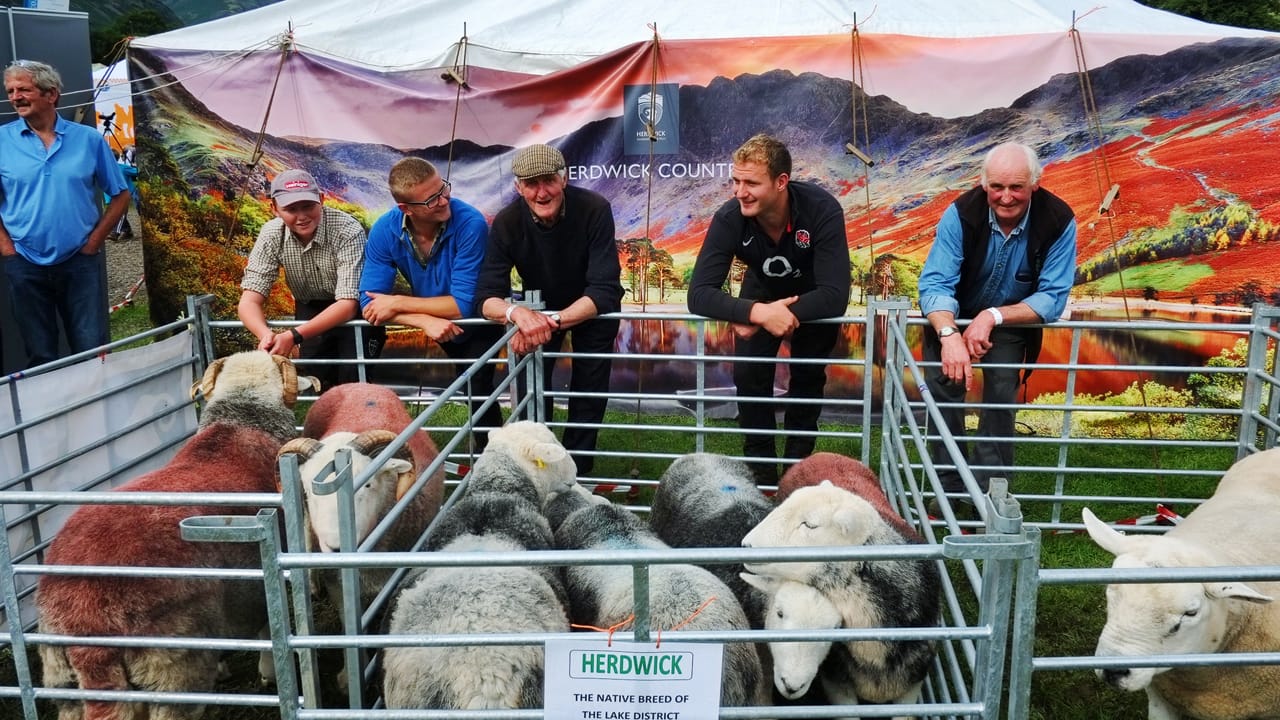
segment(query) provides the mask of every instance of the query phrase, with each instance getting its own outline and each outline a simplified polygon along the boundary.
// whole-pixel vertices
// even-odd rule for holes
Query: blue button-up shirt
[[[1076,222],[1072,220],[1049,250],[1038,280],[1034,285],[1026,238],[1030,209],[1010,234],[1004,235],[992,210],[988,209],[990,233],[989,246],[981,271],[983,281],[974,285],[978,289],[974,298],[964,298],[964,306],[975,308],[997,307],[1024,302],[1039,315],[1043,322],[1052,322],[1062,317],[1074,281],[1076,249]],[[958,316],[961,303],[956,294],[963,257],[963,232],[957,208],[953,203],[947,208],[938,224],[935,237],[919,281],[919,302],[921,311],[925,316],[938,311],[948,311]]]
[[[94,128],[73,123],[59,116],[55,123],[55,139],[47,151],[41,139],[21,118],[0,127],[0,219],[13,240],[18,253],[32,263],[46,266],[62,262],[80,250],[100,218],[99,192],[114,197],[127,189],[126,182],[107,144]]]
[[[454,197],[449,201],[451,216],[427,258],[419,258],[410,230],[406,226],[404,212],[395,206],[378,219],[370,230],[365,248],[365,258],[359,286],[359,300],[362,310],[370,301],[367,291],[391,293],[398,272],[408,280],[413,296],[420,297],[453,296],[463,317],[472,317],[477,277],[484,258],[488,234],[488,226],[482,214],[476,208]]]

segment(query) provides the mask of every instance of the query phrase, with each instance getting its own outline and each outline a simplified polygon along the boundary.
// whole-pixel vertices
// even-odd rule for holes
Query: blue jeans
[[[18,255],[3,259],[3,269],[7,280],[12,312],[27,351],[27,369],[52,361],[64,356],[59,352],[59,317],[65,331],[71,354],[99,347],[109,342],[105,288],[105,273],[98,257],[77,253],[63,262],[48,266],[37,265]]]

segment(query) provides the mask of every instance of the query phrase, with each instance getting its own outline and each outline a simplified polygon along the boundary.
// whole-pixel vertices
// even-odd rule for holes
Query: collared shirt
[[[971,302],[964,302],[965,306],[977,308],[996,307],[1024,302],[1045,322],[1053,322],[1062,316],[1074,281],[1076,248],[1076,224],[1072,220],[1049,251],[1037,283],[1033,286],[1034,278],[1027,253],[1026,235],[1030,213],[1029,209],[1018,225],[1008,236],[1001,229],[993,211],[988,211],[990,232],[989,247],[981,272],[982,281],[974,286],[979,289]],[[961,304],[956,295],[963,255],[963,232],[957,207],[951,203],[943,214],[937,226],[935,238],[919,280],[919,303],[923,316],[938,311],[948,311],[958,315]]]
[[[73,123],[59,116],[54,123],[55,139],[47,151],[41,139],[21,118],[0,127],[0,218],[13,240],[18,253],[34,264],[51,265],[64,261],[82,248],[101,216],[99,193],[114,197],[128,188],[108,145],[93,127]]]
[[[379,218],[371,228],[365,252],[365,263],[359,286],[359,298],[362,309],[371,301],[366,292],[390,293],[393,289],[397,272],[408,281],[412,295],[416,297],[438,297],[447,295],[453,297],[463,317],[472,317],[477,277],[484,258],[488,235],[488,226],[482,214],[472,206],[456,198],[450,198],[450,220],[437,236],[427,257],[423,258],[417,247],[403,211],[395,206]]]
[[[335,208],[324,207],[312,241],[304,244],[285,225],[282,219],[276,217],[264,224],[251,251],[240,288],[268,296],[282,266],[287,284],[296,301],[305,302],[327,300],[356,299],[363,259],[366,233],[357,219]]]

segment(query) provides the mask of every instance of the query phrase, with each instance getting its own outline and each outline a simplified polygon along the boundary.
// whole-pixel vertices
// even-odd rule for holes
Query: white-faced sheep
[[[657,564],[649,568],[650,619],[654,630],[669,629],[683,623],[682,630],[744,630],[750,628],[745,613],[728,587],[708,571],[692,565]],[[564,493],[567,500],[580,506],[566,515],[555,531],[556,546],[561,549],[659,549],[668,547],[631,512],[613,503],[592,501],[576,493]],[[566,567],[566,579],[570,600],[570,616],[575,623],[600,628],[613,627],[630,617],[634,611],[633,574],[630,566],[595,565],[583,566]],[[767,702],[767,687],[755,645],[749,642],[730,642],[725,644],[721,703],[726,706],[761,705]],[[712,602],[699,612],[699,608],[713,598]]]
[[[1147,656],[1201,653],[1280,652],[1280,604],[1271,602],[1280,592],[1280,583],[1211,581],[1143,584],[1119,583],[1107,587],[1107,620],[1097,644],[1097,656]],[[1280,544],[1280,449],[1272,449],[1241,459],[1226,472],[1212,496],[1163,535],[1122,535],[1097,519],[1087,508],[1082,512],[1089,534],[1100,547],[1116,556],[1112,567],[1119,569],[1274,565]],[[1123,690],[1146,690],[1150,720],[1198,719],[1215,720],[1280,717],[1280,666],[1212,666],[1109,668],[1098,671],[1108,683]]]
[[[318,480],[332,480],[334,476],[323,474],[340,449],[349,449],[353,477],[358,476],[413,422],[399,398],[387,387],[363,383],[348,383],[332,389],[320,397],[308,412],[303,428],[304,437],[293,440],[280,449],[280,454],[297,453],[305,499],[311,549],[331,553],[341,548],[338,493],[316,494],[313,484]],[[354,494],[355,542],[361,544],[383,524],[388,523],[372,549],[380,552],[409,550],[416,544],[438,512],[443,495],[444,473],[439,468],[411,499],[404,500],[408,492],[438,454],[434,444],[426,433],[418,432]],[[360,572],[362,601],[368,602],[381,590],[394,570],[390,569],[364,569]],[[320,572],[332,600],[338,602],[337,572]],[[393,521],[387,517],[401,502],[405,503]]]
[[[574,490],[585,492],[575,481],[576,468],[568,453],[544,424],[527,421],[518,421],[491,431],[487,447],[475,462],[465,480],[462,497],[451,505],[432,530],[427,546],[427,550],[438,550],[461,535],[497,535],[506,537],[527,550],[547,550],[553,547],[551,530],[542,508],[549,495]],[[543,566],[539,568],[563,602],[567,602],[562,573],[557,567]]]
[[[820,595],[838,610],[843,628],[930,627],[937,625],[940,611],[940,577],[933,561],[907,560],[746,564],[749,572],[806,585],[817,592],[807,599],[796,587],[789,594],[771,598],[765,627],[782,615],[795,613],[793,626],[826,629],[830,613],[812,604],[812,597]],[[894,545],[919,543],[919,535],[906,536],[864,498],[826,482],[796,490],[744,538],[744,547],[788,547]],[[873,703],[907,703],[916,701],[934,653],[928,641],[861,641],[843,643],[854,666],[847,669],[853,689],[846,693],[827,688],[832,702],[848,702],[854,696]],[[782,665],[789,649],[773,642],[775,687],[785,696],[794,697],[808,686],[797,669]],[[797,605],[780,606],[779,601],[798,597]]]
[[[744,462],[720,455],[708,453],[694,453],[677,458],[662,476],[653,497],[649,519],[650,528],[669,546],[683,548],[710,547],[738,548],[746,535],[773,509],[773,505],[756,486],[753,473]],[[704,565],[732,589],[754,627],[762,627],[767,597],[739,577],[743,569],[741,563]]]
[[[40,632],[77,636],[169,636],[203,638],[254,637],[266,622],[265,598],[260,583],[187,578],[135,578],[46,575],[38,581]],[[197,515],[255,514],[258,507],[202,506],[91,505],[75,511],[51,544],[46,559],[50,565],[141,566],[205,568],[250,568],[260,566],[259,549],[253,544],[188,542],[180,537],[179,522]],[[213,691],[220,653],[215,650],[44,645],[40,647],[45,686],[102,690]],[[164,467],[121,485],[116,492],[275,492],[275,455],[279,442],[259,430],[218,422],[198,432]],[[126,709],[111,703],[86,703],[90,712],[101,718],[130,717]],[[80,717],[80,708],[64,703],[58,715],[64,720]],[[227,454],[235,454],[235,467],[228,467]],[[193,718],[198,706],[186,706]]]
[[[286,409],[297,389],[291,362],[258,351],[238,354],[212,364],[201,382],[207,401],[200,428],[165,466],[118,486],[115,492],[271,493],[276,490],[276,454],[286,432],[293,433],[292,412]],[[266,625],[265,597],[260,583],[187,578],[141,578],[46,575],[39,580],[37,598],[40,632],[77,636],[160,636],[208,638],[253,637]],[[260,508],[196,504],[178,506],[134,505],[87,505],[72,514],[51,543],[45,560],[52,565],[218,568],[259,568],[259,551],[253,544],[188,542],[180,537],[179,522],[196,515],[255,514]],[[45,686],[102,690],[211,691],[218,674],[218,650],[40,646]],[[128,717],[132,709],[126,704],[89,701],[83,705],[95,718]],[[172,717],[197,717],[202,705],[164,706]],[[65,720],[83,715],[79,703],[62,703],[58,714]],[[265,678],[275,676],[266,653],[258,668]]]
[[[438,567],[425,569],[399,592],[391,614],[390,633],[430,635],[565,632],[570,628],[562,605],[544,575],[529,567]],[[525,646],[391,647],[384,650],[384,698],[388,708],[477,709],[540,708],[543,704],[544,649],[540,643]],[[441,549],[446,552],[516,551],[524,548],[499,535],[461,535]]]
[[[207,403],[200,415],[200,428],[215,422],[228,422],[239,425],[259,428],[274,435],[282,443],[298,436],[293,408],[300,390],[319,391],[319,382],[314,377],[298,375],[292,363],[286,358],[261,351],[247,351],[214,360],[207,368],[201,380],[192,385],[191,392],[192,400],[200,393]]]
[[[488,446],[473,465],[466,481],[467,492],[493,492],[522,495],[541,507],[552,492],[566,490],[576,484],[576,467],[571,457],[546,425],[531,421],[515,421],[489,432]]]

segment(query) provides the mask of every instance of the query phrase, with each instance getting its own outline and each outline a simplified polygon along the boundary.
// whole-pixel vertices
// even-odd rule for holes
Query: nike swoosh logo
[[[747,239],[742,242],[742,246],[745,247],[749,246],[754,239],[754,236],[749,236]]]

